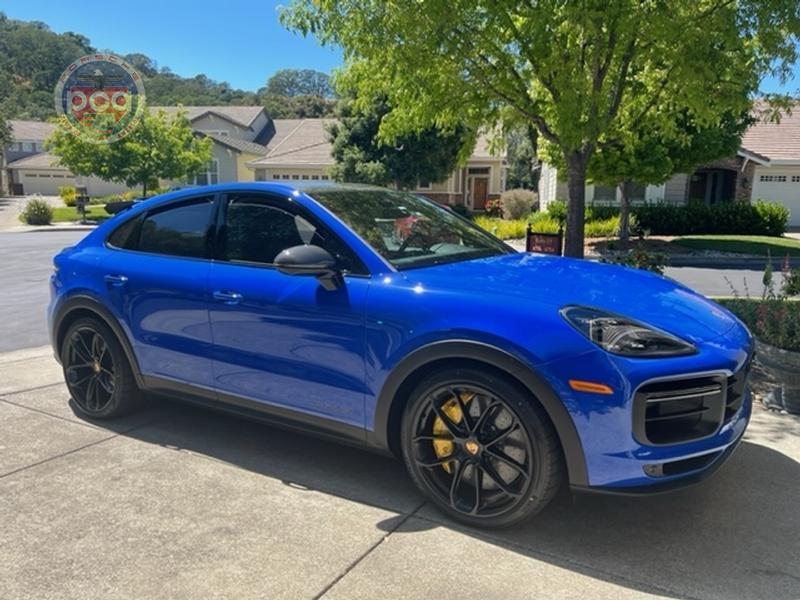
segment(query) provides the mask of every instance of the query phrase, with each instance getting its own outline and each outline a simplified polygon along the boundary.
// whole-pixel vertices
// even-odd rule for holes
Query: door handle
[[[239,303],[243,299],[242,295],[236,292],[229,291],[217,290],[212,293],[213,298],[224,303],[228,305],[234,305]]]
[[[122,275],[118,275],[108,274],[104,276],[105,282],[115,287],[121,287],[127,283],[129,277]]]

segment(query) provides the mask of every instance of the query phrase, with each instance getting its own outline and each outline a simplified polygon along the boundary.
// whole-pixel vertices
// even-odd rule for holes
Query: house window
[[[760,182],[780,182],[782,183],[787,181],[786,175],[760,175]]]
[[[329,176],[327,175],[322,175],[321,178],[323,180],[329,180]]]
[[[791,178],[791,182],[794,183],[800,183],[800,175],[793,175]]]
[[[194,181],[195,185],[203,185],[218,184],[218,163],[217,159],[213,159],[207,166],[205,171],[197,174]]]
[[[431,189],[431,182],[428,180],[421,180],[419,183],[418,189],[423,190],[427,190]]]
[[[603,202],[603,203],[616,202],[616,187],[612,186],[595,185],[594,190],[594,194],[593,201],[598,203]]]
[[[302,179],[304,180],[308,180],[309,179],[309,175],[302,175]]]
[[[255,174],[255,181],[265,181],[266,179],[266,171],[263,169],[256,169]]]
[[[295,174],[290,177],[294,180],[298,180],[299,179],[299,175]]]
[[[312,175],[311,178],[313,180],[318,180],[319,178],[319,176],[317,175]]]
[[[468,175],[490,175],[490,167],[473,167],[468,169]]]
[[[288,174],[283,174],[281,179],[288,180],[290,179],[290,175]]]

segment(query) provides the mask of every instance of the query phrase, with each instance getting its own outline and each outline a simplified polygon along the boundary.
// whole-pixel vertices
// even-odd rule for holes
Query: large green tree
[[[737,113],[725,112],[714,122],[706,123],[696,121],[691,113],[678,107],[664,105],[659,116],[651,115],[631,120],[629,115],[622,115],[614,129],[604,135],[590,161],[587,170],[587,179],[592,183],[620,188],[620,238],[624,241],[628,240],[631,189],[634,184],[642,186],[662,184],[675,174],[692,172],[696,167],[722,157],[733,155],[739,148],[742,135],[754,120],[749,109]],[[543,155],[558,168],[564,168],[563,157],[554,145],[545,145]]]
[[[340,181],[368,183],[379,185],[391,184],[401,189],[410,189],[418,186],[420,182],[437,182],[445,180],[459,162],[474,147],[475,135],[461,125],[447,131],[434,127],[401,135],[393,139],[392,143],[381,140],[379,134],[382,121],[392,111],[384,96],[378,96],[360,104],[352,97],[342,100],[339,110],[339,120],[329,128],[329,136],[332,143],[332,155],[336,162],[331,172],[333,179]]]
[[[280,69],[267,80],[265,87],[259,90],[258,95],[268,114],[273,118],[285,119],[292,118],[316,118],[332,116],[335,110],[336,103],[329,75],[321,72],[309,69]]]
[[[622,112],[657,118],[666,99],[691,111],[698,123],[709,124],[718,119],[720,105],[731,111],[745,110],[761,76],[769,72],[785,75],[797,56],[796,40],[800,27],[800,4],[793,0],[599,0],[519,2],[515,0],[394,0],[295,0],[281,15],[287,25],[304,33],[314,33],[322,42],[342,45],[348,65],[347,83],[365,97],[385,88],[394,111],[382,122],[381,134],[386,140],[411,129],[466,121],[470,126],[494,125],[508,109],[535,126],[543,138],[558,147],[567,169],[569,196],[566,254],[582,257],[587,167],[603,136],[615,127]]]
[[[5,153],[6,146],[11,142],[13,138],[11,130],[4,117],[3,113],[0,111],[0,195],[3,195],[7,191],[7,187],[5,181],[6,164]]]
[[[156,186],[159,179],[186,181],[204,169],[212,158],[212,139],[195,136],[189,121],[182,112],[172,117],[161,111],[156,114],[149,114],[145,111],[144,117],[131,133],[116,142],[105,144],[91,143],[74,134],[66,127],[60,126],[46,142],[47,149],[59,158],[59,163],[77,175],[98,177],[103,180],[126,184],[130,187],[141,186],[143,195]]]
[[[299,96],[317,96],[325,98],[330,98],[334,96],[329,75],[312,69],[282,69],[275,72],[268,80],[264,92],[271,95],[292,97]]]

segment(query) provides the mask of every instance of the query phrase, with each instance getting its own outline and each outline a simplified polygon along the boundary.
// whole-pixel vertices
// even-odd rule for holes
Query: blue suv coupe
[[[510,526],[542,509],[566,480],[572,488],[621,493],[655,492],[694,482],[714,471],[733,452],[749,421],[751,406],[746,384],[753,343],[748,330],[726,310],[674,281],[636,269],[518,252],[444,207],[417,195],[371,187],[310,184],[307,188],[275,183],[230,184],[184,190],[143,201],[109,219],[76,245],[56,255],[49,312],[52,342],[76,406],[89,418],[113,418],[137,408],[146,393],[175,396],[401,456],[416,486],[444,512],[473,526]]]

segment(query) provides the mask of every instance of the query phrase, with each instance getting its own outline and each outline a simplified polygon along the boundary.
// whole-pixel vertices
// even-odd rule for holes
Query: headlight
[[[614,354],[632,357],[663,357],[688,355],[696,352],[696,347],[672,335],[618,315],[594,308],[578,306],[566,306],[560,311],[563,318],[591,341],[607,351]]]

